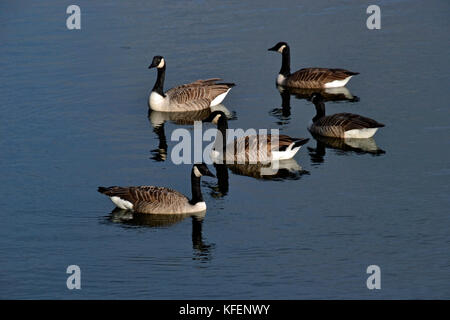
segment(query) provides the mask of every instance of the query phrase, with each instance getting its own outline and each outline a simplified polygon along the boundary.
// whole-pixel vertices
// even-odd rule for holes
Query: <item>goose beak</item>
[[[157,67],[157,64],[155,62],[151,62],[153,63],[148,67],[150,69],[156,67]]]
[[[268,49],[268,51],[277,51],[276,46],[273,47]]]

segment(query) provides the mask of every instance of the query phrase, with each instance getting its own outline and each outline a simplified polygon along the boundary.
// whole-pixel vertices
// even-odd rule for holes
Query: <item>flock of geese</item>
[[[292,137],[285,135],[277,135],[278,144],[272,145],[272,135],[245,136],[226,142],[228,123],[231,115],[221,103],[235,84],[222,82],[219,78],[200,80],[175,87],[164,92],[166,61],[162,56],[155,56],[149,68],[157,68],[157,79],[149,97],[149,108],[159,116],[151,121],[162,124],[167,120],[184,123],[190,123],[196,120],[214,123],[225,141],[219,147],[214,146],[211,155],[217,174],[223,172],[223,165],[215,165],[224,161],[238,170],[243,170],[241,165],[237,164],[239,158],[253,163],[257,161],[272,161],[277,160],[289,162],[300,149],[310,139]],[[297,90],[315,105],[316,113],[307,128],[318,141],[332,140],[339,145],[348,140],[368,140],[384,125],[372,119],[351,113],[341,113],[326,115],[324,102],[329,100],[327,93],[342,89],[352,77],[359,73],[341,69],[315,68],[305,68],[292,73],[290,69],[290,48],[286,42],[280,42],[268,50],[278,52],[282,55],[282,65],[276,80],[277,85],[283,100],[283,110],[285,106],[285,99]],[[200,181],[202,176],[216,177],[204,163],[193,164],[191,172],[191,181],[192,195],[190,199],[181,193],[167,187],[145,186],[122,187],[116,186],[97,188],[99,192],[109,197],[117,208],[143,214],[194,214],[206,211],[206,205],[201,192]],[[250,138],[266,142],[267,150],[261,151],[256,144],[249,143]],[[350,95],[343,90],[347,100],[356,99]],[[253,166],[259,169],[265,166],[257,164]],[[185,118],[179,114],[190,115]],[[232,143],[234,148],[227,148]]]

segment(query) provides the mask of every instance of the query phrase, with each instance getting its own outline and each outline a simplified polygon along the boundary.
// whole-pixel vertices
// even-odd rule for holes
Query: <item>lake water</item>
[[[178,299],[324,299],[450,298],[450,183],[449,34],[449,1],[376,1],[381,9],[381,30],[369,30],[366,26],[368,2],[330,1],[269,1],[188,1],[76,2],[81,8],[81,30],[66,30],[66,3],[58,1],[3,1],[0,7],[0,129],[1,223],[0,298],[19,299]],[[302,172],[273,179],[259,179],[228,170],[228,190],[223,193],[216,179],[204,178],[201,186],[208,209],[203,221],[191,218],[141,218],[112,213],[114,205],[95,189],[100,185],[166,185],[190,196],[190,165],[173,165],[169,154],[176,142],[169,140],[174,129],[193,127],[166,121],[164,126],[168,155],[163,162],[157,151],[162,135],[149,121],[147,99],[157,74],[148,68],[154,55],[163,55],[167,60],[166,88],[202,78],[217,77],[237,84],[223,102],[234,118],[229,123],[231,128],[274,128],[287,135],[312,138],[294,158]],[[279,41],[286,41],[291,45],[292,71],[307,66],[336,67],[360,72],[346,87],[358,100],[326,103],[328,113],[350,112],[368,116],[387,125],[374,136],[378,152],[368,152],[359,146],[338,146],[314,140],[306,128],[315,111],[310,101],[290,96],[290,108],[281,109],[282,99],[274,83],[281,64],[281,55],[266,50]],[[81,290],[66,289],[66,267],[77,264],[81,269]],[[368,265],[378,265],[381,270],[381,290],[369,290],[366,285]]]

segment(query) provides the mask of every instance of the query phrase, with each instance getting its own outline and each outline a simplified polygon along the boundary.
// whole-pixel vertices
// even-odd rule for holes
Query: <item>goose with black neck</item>
[[[358,72],[354,72],[343,69],[315,68],[304,68],[292,73],[290,70],[290,46],[285,42],[279,42],[273,47],[268,49],[268,51],[274,51],[280,53],[282,56],[282,65],[276,81],[278,85],[294,88],[335,88],[345,86],[352,76],[360,74]]]
[[[202,122],[211,122],[217,125],[218,131],[213,149],[211,152],[211,157],[214,163],[234,163],[239,162],[250,163],[269,162],[290,159],[300,150],[301,146],[307,143],[310,140],[306,138],[295,138],[285,135],[257,134],[243,136],[234,138],[232,142],[227,143],[228,127],[228,123],[226,115],[221,111],[214,111]]]
[[[206,176],[215,177],[204,163],[193,164],[191,175],[191,182],[192,198],[190,199],[184,195],[172,189],[164,187],[148,186],[122,187],[117,186],[107,187],[99,187],[98,192],[107,195],[118,208],[126,210],[131,210],[138,213],[151,214],[190,214],[206,211],[206,204],[203,199],[200,184],[201,176]]]
[[[309,131],[313,134],[329,137],[340,138],[355,138],[360,139],[369,138],[373,136],[379,128],[384,127],[384,124],[378,122],[372,119],[355,114],[349,113],[339,113],[327,116],[325,114],[325,106],[323,98],[318,92],[311,95],[311,101],[315,106],[316,110],[316,114],[313,118],[308,127]]]
[[[199,111],[220,104],[225,98],[228,93],[235,84],[233,83],[217,83],[221,78],[213,78],[205,80],[198,80],[194,82],[175,87],[164,92],[164,87],[166,64],[164,57],[155,55],[149,68],[157,68],[157,78],[154,86],[150,94],[148,103],[150,108],[155,111],[172,112]]]

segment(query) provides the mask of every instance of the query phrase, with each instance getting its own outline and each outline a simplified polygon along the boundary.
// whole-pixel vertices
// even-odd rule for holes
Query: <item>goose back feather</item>
[[[175,214],[198,213],[206,210],[206,205],[201,194],[200,183],[200,176],[205,175],[215,177],[203,162],[202,164],[195,164],[192,169],[191,176],[192,198],[191,201],[184,195],[170,188],[153,186],[141,186],[121,187],[117,186],[105,187],[99,187],[98,192],[107,195],[118,208],[126,210],[131,210],[139,213],[154,214]]]
[[[355,114],[347,113],[339,113],[332,115],[323,117],[313,122],[313,123],[310,129],[313,133],[329,137],[345,138],[348,131],[355,130],[376,129],[385,126],[372,119]]]
[[[226,94],[234,84],[230,83],[215,83],[222,79],[214,78],[215,79],[199,80],[192,83],[179,86],[171,89],[166,92],[166,96],[168,97],[171,111],[192,111],[203,110],[219,103],[212,104],[213,101],[222,94]]]
[[[302,88],[321,88],[334,87],[330,84],[335,83],[337,87],[344,86],[350,79],[353,75],[357,75],[358,73],[349,71],[344,69],[311,68],[303,68],[289,75],[286,79],[284,83],[285,87]]]
[[[269,162],[273,160],[283,160],[292,158],[296,154],[303,144],[307,143],[310,139],[300,138],[295,138],[284,135],[279,135],[273,136],[269,134],[251,135],[236,138],[227,144],[227,135],[228,123],[225,114],[221,111],[214,111],[208,118],[203,120],[205,122],[212,122],[218,125],[218,136],[216,136],[214,147],[211,153],[212,160],[216,163],[221,162],[232,163],[236,162],[241,163],[248,163]],[[219,135],[221,135],[221,139],[218,139]]]
[[[142,213],[151,213],[156,214],[176,212],[179,213],[188,213],[189,203],[189,199],[182,194],[172,189],[163,187],[149,186],[125,187],[113,186],[108,188],[99,187],[99,192],[111,197],[112,201],[122,209],[131,209],[134,211]],[[131,208],[125,205],[119,206],[123,203],[114,198],[122,199],[132,204]]]
[[[286,135],[282,135],[274,136],[270,134],[265,135],[252,135],[236,138],[232,143],[227,145],[225,160],[228,162],[240,162],[251,163],[266,162],[271,160],[281,152],[286,152],[286,157],[292,153],[295,153],[299,150],[294,150],[309,141],[309,139],[299,138],[293,138]],[[265,146],[267,147],[264,149],[259,148]],[[278,145],[275,144],[278,139]]]

